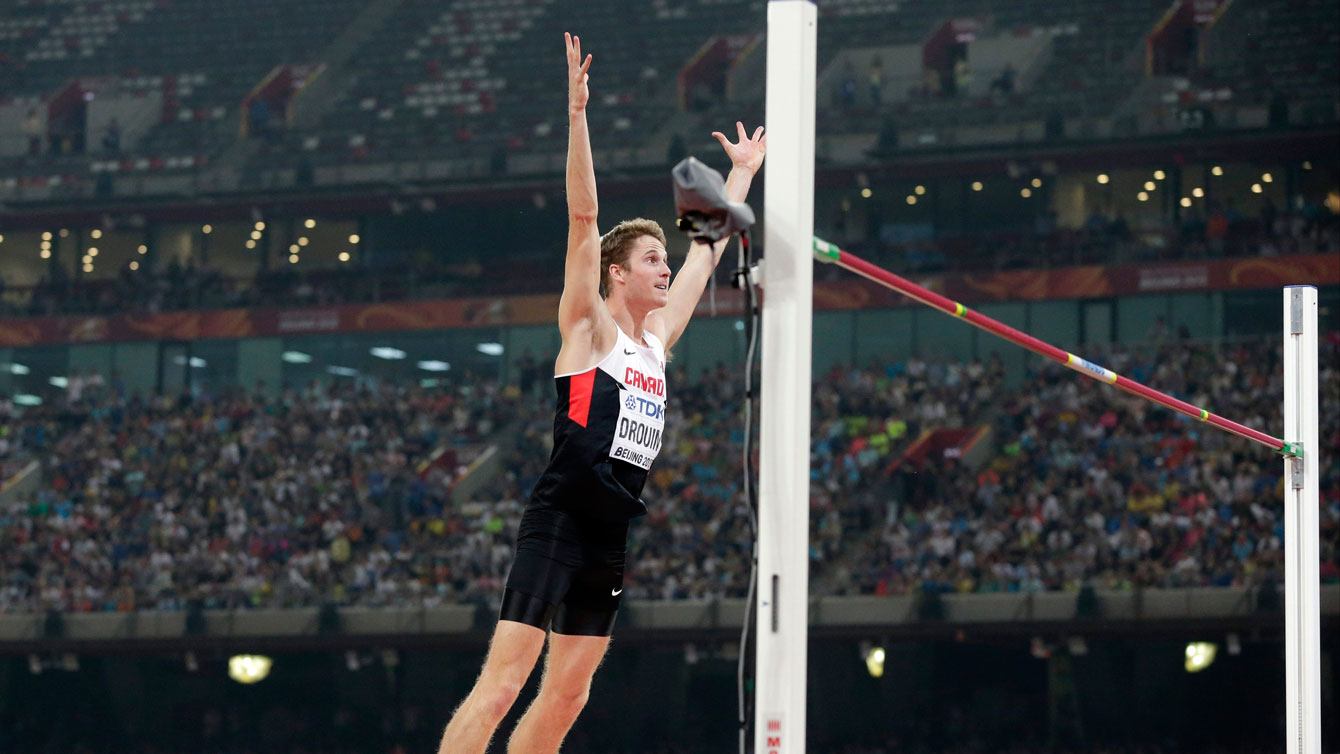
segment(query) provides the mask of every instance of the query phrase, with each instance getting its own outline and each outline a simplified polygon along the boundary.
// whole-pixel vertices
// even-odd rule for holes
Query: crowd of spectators
[[[90,382],[75,400],[26,409],[0,403],[0,460],[40,459],[45,481],[36,494],[15,495],[0,507],[0,611],[222,608],[342,604],[405,606],[493,602],[500,593],[525,496],[546,462],[553,413],[543,380],[529,387],[468,380],[444,388],[310,384],[271,399],[237,390],[191,397],[127,395],[116,383]],[[1102,588],[1253,585],[1282,574],[1281,464],[1270,452],[1048,364],[1030,369],[1021,385],[1007,386],[999,361],[932,364],[914,360],[834,371],[815,383],[812,431],[811,554],[814,589],[819,595],[1076,590],[1086,583]],[[626,593],[633,599],[740,597],[746,592],[752,525],[743,489],[740,382],[720,367],[695,379],[673,374],[667,437],[645,492],[651,513],[632,527]],[[1280,359],[1275,347],[1264,342],[1214,346],[1169,343],[1092,355],[1124,375],[1279,435]],[[990,425],[994,456],[974,469],[955,458],[928,457],[923,466],[897,460],[925,428]],[[497,443],[505,454],[502,469],[463,502],[453,502],[459,465],[431,462],[443,449]],[[1340,444],[1340,376],[1334,335],[1322,345],[1322,443]],[[1340,523],[1340,476],[1333,458],[1323,472],[1323,579],[1337,579],[1334,536]]]

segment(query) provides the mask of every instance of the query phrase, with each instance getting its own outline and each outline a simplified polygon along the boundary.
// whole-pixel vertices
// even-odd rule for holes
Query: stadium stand
[[[190,398],[126,396],[116,385],[87,375],[64,405],[5,410],[5,460],[41,459],[48,481],[40,492],[10,500],[0,514],[0,537],[8,543],[0,572],[0,611],[179,610],[196,601],[208,607],[256,608],[322,604],[415,606],[496,600],[526,493],[544,466],[551,420],[547,400],[484,380],[444,390],[302,386],[271,401],[236,391]],[[816,384],[812,462],[813,589],[818,595],[1075,590],[1086,584],[1107,588],[1258,585],[1280,575],[1279,465],[1234,439],[1200,430],[1180,417],[1081,381],[1052,364],[1033,371],[1018,389],[1001,386],[999,364],[912,361],[835,371]],[[627,587],[631,599],[742,597],[747,581],[748,514],[739,493],[738,381],[718,370],[677,389],[663,460],[649,480],[650,518],[632,529]],[[1103,354],[1108,364],[1158,389],[1195,398],[1272,432],[1280,362],[1274,346],[1258,342],[1202,345],[1171,341]],[[462,504],[449,494],[457,469],[419,466],[436,447],[494,443],[513,437],[502,473]],[[928,457],[922,467],[902,455],[926,428],[990,426],[995,454],[973,469],[960,459]],[[1322,348],[1323,437],[1340,442],[1340,340],[1332,334]],[[1340,526],[1340,470],[1334,462],[1323,473],[1323,575],[1330,582],[1340,577],[1333,535]]]

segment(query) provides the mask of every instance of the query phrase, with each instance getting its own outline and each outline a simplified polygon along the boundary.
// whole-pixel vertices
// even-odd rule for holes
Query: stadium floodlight
[[[391,347],[374,347],[370,349],[371,355],[378,358],[388,360],[400,360],[406,358],[406,352],[402,350]]]
[[[1164,171],[1160,169],[1155,171],[1153,175],[1156,180],[1163,180],[1167,177]]]
[[[267,677],[273,665],[272,659],[262,655],[235,655],[229,658],[228,667],[228,673],[230,678],[240,683],[248,685],[258,683]]]
[[[476,350],[480,353],[491,356],[498,356],[504,354],[504,346],[496,342],[483,342],[476,345]]]
[[[418,368],[425,371],[436,372],[443,372],[450,370],[450,363],[438,360],[424,360],[417,363]]]
[[[867,670],[871,677],[876,678],[880,678],[884,673],[884,669],[886,656],[886,652],[883,647],[875,646],[869,650],[865,657],[865,662]]]
[[[282,353],[281,360],[287,363],[298,364],[310,363],[312,360],[312,355],[303,352],[290,350]]]
[[[306,228],[311,229],[315,228],[317,223],[315,219],[311,218],[307,218],[304,224]]]
[[[9,366],[9,370],[12,374],[19,375],[26,375],[30,373],[30,368],[24,364],[16,363],[11,363]]]
[[[1103,173],[1098,175],[1096,180],[1100,184],[1106,184],[1110,182],[1110,178],[1107,173]]]
[[[96,229],[91,230],[90,234],[91,238],[96,239],[100,239],[103,234],[100,229],[94,228]]]
[[[1208,667],[1214,662],[1217,651],[1217,645],[1209,642],[1191,642],[1186,645],[1185,656],[1185,670],[1189,673],[1194,673],[1202,671]]]
[[[1224,172],[1223,167],[1217,165],[1213,166],[1211,171],[1214,176],[1223,176]]]
[[[20,406],[38,406],[42,405],[42,399],[38,396],[30,394],[19,394],[14,396],[13,403]]]
[[[49,384],[55,387],[64,389],[68,387],[68,378],[64,376],[53,376],[48,379]]]
[[[326,367],[327,373],[339,376],[353,377],[359,374],[358,370],[349,367],[334,365]]]

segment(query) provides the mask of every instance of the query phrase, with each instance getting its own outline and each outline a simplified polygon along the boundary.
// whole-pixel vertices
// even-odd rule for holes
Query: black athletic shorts
[[[587,636],[610,636],[621,600],[628,528],[628,522],[608,522],[584,518],[558,510],[526,508],[520,522],[515,556],[505,585],[500,618],[546,629],[552,624],[552,630],[557,634]]]

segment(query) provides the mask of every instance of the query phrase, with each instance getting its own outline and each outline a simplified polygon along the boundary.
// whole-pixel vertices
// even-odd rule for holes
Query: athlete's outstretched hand
[[[767,140],[764,127],[760,126],[756,129],[752,137],[748,136],[742,122],[737,121],[738,143],[732,144],[724,134],[720,132],[711,133],[722,145],[730,159],[734,168],[739,168],[748,170],[755,174],[762,165],[766,151]]]
[[[565,41],[568,72],[569,94],[569,110],[573,112],[585,109],[589,96],[587,83],[589,79],[587,72],[593,58],[589,53],[583,62],[581,52],[580,39],[565,31]]]

